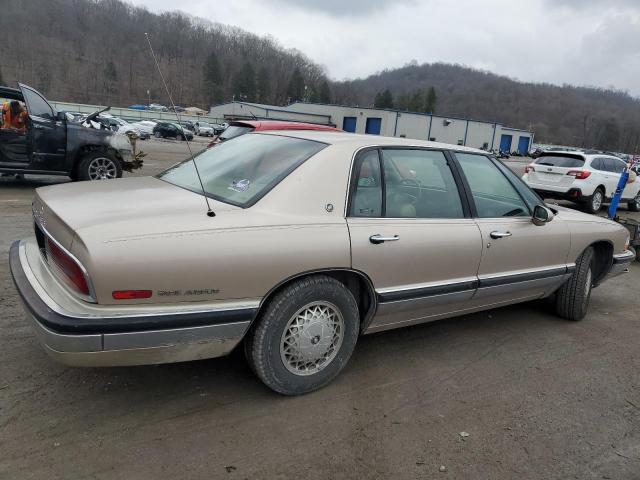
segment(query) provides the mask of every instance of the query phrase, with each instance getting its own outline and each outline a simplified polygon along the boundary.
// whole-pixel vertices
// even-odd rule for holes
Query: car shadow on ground
[[[349,364],[339,377],[323,390],[322,397],[339,395],[348,390],[368,389],[389,380],[388,374],[403,375],[404,365],[423,365],[433,363],[445,367],[454,354],[454,363],[470,361],[489,347],[515,334],[519,336],[530,333],[542,338],[548,335],[550,329],[562,329],[575,324],[552,315],[553,307],[547,299],[523,304],[364,336],[360,338]],[[249,399],[278,400],[285,398],[268,390],[251,371],[244,357],[242,343],[227,357],[189,362],[151,366],[82,369],[61,367],[65,369],[63,385],[74,384],[100,392],[101,401],[124,402],[131,411],[164,405],[168,408],[178,399],[190,398],[190,405],[218,406]],[[68,388],[56,393],[71,398],[77,397],[78,392]]]

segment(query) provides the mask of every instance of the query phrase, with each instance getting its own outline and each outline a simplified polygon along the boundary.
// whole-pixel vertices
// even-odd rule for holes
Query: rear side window
[[[600,171],[606,171],[606,167],[604,162],[602,158],[597,158],[593,160],[592,160],[590,165],[592,169],[594,169]]]
[[[386,149],[374,150],[360,154],[355,163],[350,213],[352,217],[418,218],[465,218],[460,195],[454,177],[443,152],[417,149]]]
[[[542,156],[536,160],[535,164],[565,168],[580,168],[584,166],[585,160],[580,158],[575,157],[563,156]]]
[[[471,190],[477,212],[478,218],[492,218],[516,216],[530,216],[528,207],[516,190],[506,177],[488,157],[481,155],[461,153],[455,153],[460,164]]]
[[[410,149],[382,149],[385,183],[386,217],[395,218],[464,218],[460,195],[452,173],[443,152],[437,151]]]

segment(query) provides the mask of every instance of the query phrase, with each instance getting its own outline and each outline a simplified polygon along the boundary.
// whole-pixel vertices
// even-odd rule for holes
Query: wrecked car
[[[9,174],[39,174],[69,176],[72,180],[101,180],[121,177],[123,171],[131,171],[142,167],[141,154],[135,151],[135,137],[115,133],[92,120],[104,110],[82,117],[72,117],[64,112],[57,112],[39,92],[28,86],[19,83],[19,88],[0,87],[0,103],[7,105],[13,105],[26,110],[26,119],[22,130],[2,124],[0,130],[0,173]]]
[[[576,321],[586,317],[592,289],[610,277],[626,272],[635,255],[629,245],[629,231],[617,222],[546,204],[503,164],[479,150],[424,141],[320,131],[252,132],[205,151],[155,177],[136,177],[95,184],[64,184],[37,189],[33,205],[34,237],[13,243],[10,253],[11,272],[43,348],[55,359],[73,366],[119,366],[175,362],[222,356],[242,345],[253,370],[272,390],[289,395],[306,393],[326,385],[345,367],[361,335],[553,296],[558,316]]]

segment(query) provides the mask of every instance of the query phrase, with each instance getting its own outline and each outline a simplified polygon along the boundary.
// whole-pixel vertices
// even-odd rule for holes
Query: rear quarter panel
[[[100,304],[113,304],[112,294],[113,290],[148,289],[153,291],[153,296],[147,300],[117,301],[117,304],[208,301],[262,298],[275,286],[293,276],[322,269],[349,268],[351,264],[349,232],[343,215],[352,151],[348,149],[341,151],[325,149],[298,168],[255,205],[249,208],[221,211],[213,218],[207,217],[202,209],[175,217],[158,215],[147,218],[133,219],[114,225],[108,230],[100,225],[78,230],[74,250],[90,273]]]

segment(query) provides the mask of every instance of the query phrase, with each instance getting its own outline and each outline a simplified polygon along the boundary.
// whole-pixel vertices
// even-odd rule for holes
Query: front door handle
[[[379,234],[375,234],[377,235],[372,235],[369,239],[372,244],[380,244],[386,242],[397,241],[401,238],[397,235],[395,235],[391,237],[386,237]]]
[[[45,129],[45,127],[37,124],[33,124],[33,127],[34,129],[43,130]]]
[[[512,233],[508,231],[506,232],[505,232],[494,231],[490,233],[491,238],[494,239],[498,239],[512,236]]]

